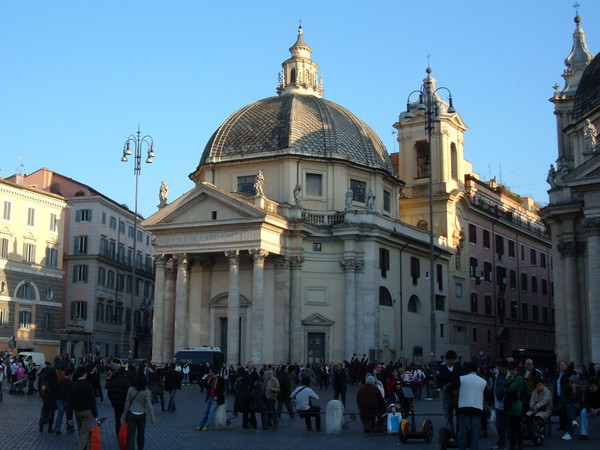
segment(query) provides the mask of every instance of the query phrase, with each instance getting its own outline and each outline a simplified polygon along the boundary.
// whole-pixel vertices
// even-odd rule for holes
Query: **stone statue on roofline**
[[[351,190],[350,186],[346,192],[345,199],[345,207],[346,211],[351,211],[352,209],[352,203],[354,195],[352,189]]]
[[[589,119],[585,119],[585,124],[583,129],[584,133],[584,144],[585,142],[584,151],[587,152],[591,152],[596,151],[597,141],[597,131],[595,126],[591,123]]]
[[[161,184],[159,190],[159,203],[158,207],[161,208],[165,206],[166,206],[167,202],[168,193],[169,191],[168,187],[164,181],[161,181]]]
[[[376,196],[375,195],[371,189],[369,189],[366,206],[368,211],[372,212],[374,209],[374,204]]]
[[[254,187],[256,194],[256,196],[265,197],[264,190],[263,185],[264,187],[264,177],[261,170],[259,170],[255,178]]]
[[[298,208],[299,206],[300,208],[302,199],[301,198],[302,187],[301,185],[297,183],[294,189],[293,193],[295,204]]]

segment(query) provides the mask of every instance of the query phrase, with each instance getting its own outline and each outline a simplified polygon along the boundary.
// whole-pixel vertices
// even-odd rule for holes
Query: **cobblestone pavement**
[[[438,433],[443,422],[441,400],[415,402],[417,427],[428,416],[434,424],[434,441],[428,445],[422,440],[413,439],[404,444],[399,443],[397,435],[365,434],[358,418],[341,434],[328,434],[324,432],[309,432],[305,430],[304,420],[283,415],[278,431],[249,430],[241,428],[241,417],[234,419],[227,430],[202,432],[194,430],[200,419],[205,397],[197,385],[183,386],[176,399],[177,409],[175,413],[160,412],[160,405],[155,405],[156,424],[146,424],[146,449],[222,449],[240,448],[263,449],[324,449],[379,448],[439,448]],[[42,400],[36,396],[20,396],[10,395],[4,390],[4,401],[0,403],[0,449],[75,449],[77,434],[65,434],[59,435],[38,432],[37,425]],[[600,441],[600,417],[590,421],[589,440],[585,441],[574,440],[567,442],[561,440],[562,433],[556,430],[557,424],[553,425],[552,438],[547,440],[544,449],[586,449],[597,448]],[[102,448],[106,450],[119,450],[114,430],[114,413],[108,402],[99,409],[99,416],[108,418],[101,427]],[[333,398],[333,391],[314,389],[320,397],[319,403],[325,412],[327,402]],[[356,387],[349,387],[347,412],[356,412]],[[480,449],[487,450],[495,446],[495,434],[490,431],[490,437],[480,440]],[[232,409],[233,397],[227,396],[228,409]],[[525,441],[525,447],[533,448],[531,442]],[[325,419],[323,415],[323,427],[325,430]],[[168,393],[165,398],[168,402]]]

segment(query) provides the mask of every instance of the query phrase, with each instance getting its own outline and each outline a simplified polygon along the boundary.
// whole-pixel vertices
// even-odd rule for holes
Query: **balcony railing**
[[[345,214],[338,212],[325,212],[307,211],[302,212],[302,220],[307,223],[314,225],[321,226],[331,226],[337,224],[344,223],[345,219]]]

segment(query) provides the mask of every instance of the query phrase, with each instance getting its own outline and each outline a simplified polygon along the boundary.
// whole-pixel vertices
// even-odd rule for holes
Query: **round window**
[[[52,300],[54,293],[52,289],[47,289],[46,292],[46,297],[48,300]]]

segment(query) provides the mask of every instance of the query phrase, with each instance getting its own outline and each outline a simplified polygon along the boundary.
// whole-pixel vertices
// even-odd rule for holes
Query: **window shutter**
[[[86,282],[88,281],[88,267],[89,266],[85,265],[83,267],[83,281]]]
[[[74,254],[79,254],[79,238],[80,237],[76,236],[74,238]]]
[[[83,301],[82,304],[82,318],[83,320],[87,320],[87,301]]]
[[[78,281],[77,278],[78,267],[79,266],[75,265],[73,267],[73,283],[76,283]]]
[[[71,302],[71,320],[73,320],[75,319],[76,311],[76,302]]]

